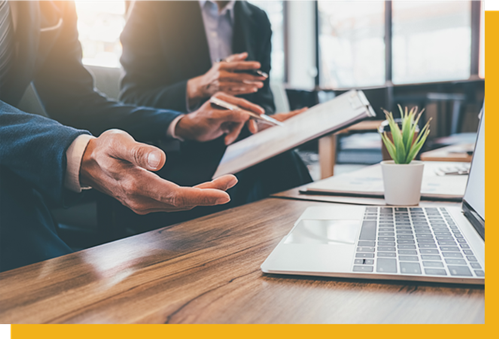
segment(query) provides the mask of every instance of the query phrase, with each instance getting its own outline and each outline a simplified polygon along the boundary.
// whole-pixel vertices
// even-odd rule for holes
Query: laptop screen
[[[483,107],[479,126],[477,139],[465,194],[463,200],[463,211],[480,235],[484,238],[485,218],[485,110]]]

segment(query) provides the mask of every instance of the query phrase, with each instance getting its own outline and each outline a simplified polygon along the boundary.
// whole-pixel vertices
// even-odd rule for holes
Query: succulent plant
[[[396,164],[409,164],[414,159],[426,140],[430,132],[429,125],[431,118],[425,125],[416,138],[414,138],[417,126],[424,109],[418,113],[417,111],[417,107],[413,107],[410,111],[406,106],[404,111],[400,105],[398,105],[401,116],[401,130],[394,119],[392,113],[383,109],[390,127],[393,141],[388,137],[386,133],[381,133],[381,137],[390,155]]]

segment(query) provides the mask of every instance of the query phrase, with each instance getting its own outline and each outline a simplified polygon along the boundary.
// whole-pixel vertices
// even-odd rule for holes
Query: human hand
[[[195,112],[184,115],[178,122],[175,128],[175,134],[183,139],[192,140],[203,142],[215,139],[225,134],[225,144],[228,145],[235,141],[239,135],[246,122],[251,133],[256,133],[258,129],[254,120],[250,120],[250,115],[247,111],[259,114],[264,114],[264,109],[243,99],[234,97],[223,93],[218,93],[213,96],[241,108],[240,110],[224,110],[213,108],[209,100],[205,103]]]
[[[283,122],[308,110],[308,106],[303,108],[299,109],[285,113],[280,113],[272,115],[272,118],[281,122]],[[268,124],[264,123],[259,123],[258,126],[258,130],[261,131],[271,127],[273,127]]]
[[[244,61],[248,57],[248,53],[244,53],[231,55],[223,61],[215,63],[207,73],[192,79],[187,82],[187,95],[190,107],[194,107],[200,100],[207,98],[218,92],[223,92],[230,95],[239,95],[248,94],[256,92],[264,86],[263,82],[268,78],[264,76],[257,76],[241,72],[247,70],[258,70],[261,66],[259,62],[251,61]]]
[[[188,210],[198,206],[208,206],[224,204],[230,201],[230,196],[224,191],[237,184],[237,179],[231,175],[227,175],[210,182],[204,183],[194,187],[182,187],[163,179],[151,172],[161,169],[167,160],[164,152],[156,147],[136,142],[129,134],[119,130],[109,130],[89,142],[83,156],[80,171],[80,181],[82,185],[89,186],[113,197],[136,213],[141,215],[153,212],[168,212]]]

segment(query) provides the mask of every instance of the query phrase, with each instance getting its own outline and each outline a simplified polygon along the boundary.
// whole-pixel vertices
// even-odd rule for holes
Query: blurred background
[[[481,1],[375,1],[249,1],[266,11],[272,24],[272,64],[271,79],[278,111],[315,105],[353,88],[363,90],[377,113],[376,121],[385,119],[381,109],[395,110],[397,104],[425,108],[424,120],[432,118],[431,138],[423,152],[450,145],[473,143],[478,121],[477,116],[484,99],[483,13]],[[83,50],[83,62],[94,75],[97,88],[111,97],[117,97],[120,68],[119,60],[122,49],[119,39],[131,1],[91,1],[77,0],[78,28]],[[381,161],[381,140],[372,124],[359,129],[344,131],[332,138],[312,142],[301,147],[299,151],[316,179],[351,170]]]

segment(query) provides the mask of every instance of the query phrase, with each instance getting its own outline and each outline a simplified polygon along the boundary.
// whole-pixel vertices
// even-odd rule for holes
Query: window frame
[[[393,69],[392,38],[393,0],[385,0],[385,16],[384,20],[385,32],[385,84],[369,87],[362,87],[328,88],[320,88],[320,81],[321,70],[320,57],[319,32],[319,7],[318,0],[314,0],[315,6],[315,26],[316,64],[315,66],[318,71],[315,80],[316,87],[322,90],[347,90],[353,88],[370,88],[393,87]],[[471,8],[471,27],[470,70],[470,75],[468,79],[441,81],[433,81],[425,82],[425,84],[448,82],[464,81],[482,79],[479,77],[480,49],[480,41],[481,10],[483,5],[483,1],[469,0]],[[400,84],[404,86],[418,84],[419,83]]]

